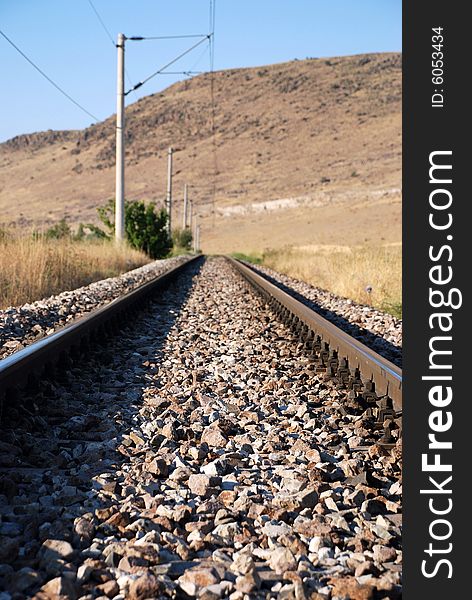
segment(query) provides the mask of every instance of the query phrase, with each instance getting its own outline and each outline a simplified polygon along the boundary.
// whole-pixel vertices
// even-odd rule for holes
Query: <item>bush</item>
[[[126,238],[131,247],[144,251],[149,256],[154,259],[166,257],[172,248],[172,241],[167,232],[167,227],[168,217],[166,212],[163,208],[156,212],[156,208],[154,204],[150,204],[146,205],[143,201],[125,201],[125,232]],[[101,220],[109,230],[109,236],[114,235],[114,200],[109,200],[105,206],[98,209],[98,213]]]
[[[190,250],[192,245],[193,237],[190,228],[186,228],[184,229],[180,229],[174,230],[173,235],[173,239],[174,247],[179,248],[185,250]]]
[[[63,239],[67,237],[71,237],[71,231],[70,227],[65,218],[63,218],[57,223],[46,230],[45,235],[46,239]]]
[[[79,225],[76,233],[74,234],[71,229],[65,218],[63,218],[44,232],[38,231],[33,231],[32,237],[36,240],[42,239],[53,240],[66,239],[68,238],[73,241],[89,241],[106,240],[110,237],[101,229],[93,224],[89,224],[79,223]]]
[[[72,238],[76,241],[87,241],[104,240],[109,239],[109,236],[102,230],[94,224],[88,224],[80,223],[77,232]]]
[[[137,249],[142,250],[152,258],[161,258],[166,256],[172,248],[172,241],[167,232],[167,227],[168,217],[165,210],[161,209],[156,213],[154,204],[149,204],[146,206],[144,202],[139,201],[125,203],[125,230],[127,238],[131,246]]]

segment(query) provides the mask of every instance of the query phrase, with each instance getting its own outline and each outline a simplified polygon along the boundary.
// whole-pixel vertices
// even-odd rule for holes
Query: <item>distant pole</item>
[[[183,212],[183,228],[184,230],[187,228],[187,224],[188,204],[188,187],[186,183],[184,186],[184,191]]]
[[[171,230],[172,196],[172,161],[173,151],[172,147],[169,147],[168,152],[168,164],[167,183],[166,210],[168,215],[168,219],[167,230],[170,237],[172,229]]]
[[[117,43],[117,110],[116,133],[116,188],[115,205],[115,239],[119,244],[124,238],[124,189],[125,185],[124,174],[124,74],[124,64],[125,38],[124,34],[119,33]]]
[[[193,216],[193,204],[192,200],[189,200],[188,203],[189,227],[192,232]]]
[[[198,234],[198,215],[194,215],[194,221],[193,240],[193,248],[194,252],[198,252],[198,238],[197,240]]]
[[[197,238],[196,247],[196,252],[199,252],[200,250],[200,225],[197,225],[196,230],[196,240]]]

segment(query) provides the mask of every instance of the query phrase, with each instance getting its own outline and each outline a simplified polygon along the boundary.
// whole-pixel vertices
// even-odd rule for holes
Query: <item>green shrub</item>
[[[82,241],[101,240],[110,239],[108,235],[101,229],[97,226],[93,224],[88,224],[80,223],[77,231],[73,238],[76,241]]]
[[[185,250],[190,250],[192,245],[193,237],[190,228],[183,229],[177,229],[173,231],[173,243],[175,247]]]
[[[125,201],[125,232],[126,238],[131,247],[144,251],[149,256],[154,259],[166,257],[172,248],[172,240],[169,236],[167,230],[168,217],[166,212],[163,208],[156,212],[156,208],[154,204],[146,204],[142,201]],[[113,236],[115,231],[114,220],[114,210],[115,206],[113,200],[109,200],[106,205],[98,209],[98,213],[101,220],[109,231],[109,237]]]
[[[67,237],[71,237],[71,231],[70,227],[65,218],[63,218],[57,223],[52,226],[46,230],[45,235],[46,239],[62,239]]]

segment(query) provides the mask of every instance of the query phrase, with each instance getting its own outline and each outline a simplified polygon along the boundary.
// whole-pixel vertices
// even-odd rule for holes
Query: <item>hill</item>
[[[126,108],[126,197],[162,201],[165,196],[167,147],[174,146],[174,179],[175,223],[179,222],[183,184],[187,181],[202,224],[202,244],[205,251],[254,250],[291,243],[335,243],[340,237],[352,244],[383,237],[387,242],[400,240],[401,124],[401,54],[388,53],[296,61],[260,67],[227,70],[214,73],[215,134],[213,138],[209,73],[175,84],[163,91],[143,98]],[[114,116],[81,131],[50,131],[18,136],[0,145],[0,208],[3,222],[26,224],[54,222],[65,216],[72,222],[96,220],[96,207],[114,195]]]

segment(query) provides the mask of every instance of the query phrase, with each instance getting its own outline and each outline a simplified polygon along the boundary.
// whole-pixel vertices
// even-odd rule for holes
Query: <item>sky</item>
[[[19,134],[52,129],[80,129],[113,115],[116,109],[116,50],[107,32],[115,39],[119,31],[128,36],[153,36],[207,34],[210,30],[210,1],[215,2],[214,70],[256,66],[298,59],[347,55],[374,52],[401,51],[401,0],[5,0],[0,0],[0,30],[64,91],[97,119],[85,113],[67,99],[35,70],[4,38],[0,35],[0,74],[2,85],[0,100],[0,142]],[[175,40],[126,41],[127,90],[192,46],[198,39],[187,38]],[[209,71],[209,45],[205,42],[168,69],[182,71]],[[158,75],[138,90],[127,95],[126,103],[130,104],[139,98],[156,92],[189,75]],[[98,12],[104,27],[92,8]]]

